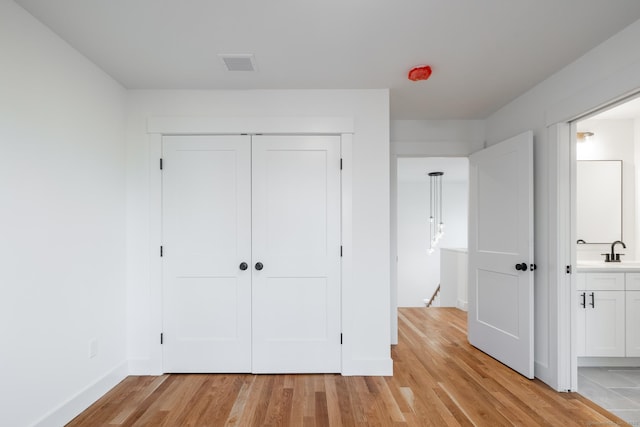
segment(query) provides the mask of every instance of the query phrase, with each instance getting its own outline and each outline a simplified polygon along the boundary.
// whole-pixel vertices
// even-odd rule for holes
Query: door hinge
[[[340,343],[342,346],[343,342],[343,335],[341,332],[340,337]]]
[[[566,268],[566,274],[571,274],[571,265],[567,265]]]
[[[164,159],[160,158],[160,163],[159,161],[160,165],[160,170],[163,170],[163,160]]]
[[[163,246],[160,246],[160,257],[163,257]]]
[[[343,255],[343,246],[340,246],[340,257],[344,256]]]
[[[340,158],[340,170],[344,169],[343,168],[343,160],[344,159]]]
[[[160,343],[162,346],[163,342],[163,333],[161,333],[160,336]]]

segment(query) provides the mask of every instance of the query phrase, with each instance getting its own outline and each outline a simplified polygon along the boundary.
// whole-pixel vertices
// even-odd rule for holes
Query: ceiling
[[[622,29],[640,18],[640,0],[323,0],[15,0],[24,8],[128,89],[390,89],[392,119],[483,119],[507,103]],[[254,72],[227,72],[217,54],[254,53],[258,70]],[[432,65],[434,71],[429,81],[411,82],[405,77],[410,68],[424,64]]]

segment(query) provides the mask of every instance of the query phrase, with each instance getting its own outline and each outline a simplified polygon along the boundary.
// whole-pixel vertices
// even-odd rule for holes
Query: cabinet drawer
[[[576,286],[577,290],[586,290],[586,277],[588,273],[577,273],[576,278]]]
[[[625,290],[625,273],[589,273],[585,275],[585,290],[595,290],[610,291]]]
[[[626,273],[626,290],[639,291],[640,291],[640,273]]]

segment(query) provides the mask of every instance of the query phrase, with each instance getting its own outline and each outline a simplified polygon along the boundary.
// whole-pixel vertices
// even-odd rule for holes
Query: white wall
[[[440,283],[440,248],[444,247],[467,248],[468,183],[460,182],[448,182],[443,179],[443,217],[445,224],[445,233],[435,251],[429,255],[429,182],[426,178],[421,181],[398,181],[398,188],[398,307],[424,307],[424,299],[430,298]]]
[[[558,369],[569,362],[558,359],[559,342],[568,338],[558,336],[559,327],[558,318],[565,312],[570,312],[570,306],[558,307],[558,295],[565,286],[559,282],[563,276],[564,265],[557,264],[557,241],[566,237],[566,231],[560,228],[557,234],[558,212],[556,169],[558,156],[557,147],[550,144],[551,140],[547,126],[576,118],[587,111],[592,111],[613,99],[617,99],[640,89],[640,52],[637,48],[640,37],[640,21],[638,21],[569,65],[491,115],[486,122],[487,140],[490,145],[527,130],[534,130],[535,218],[535,258],[538,268],[535,274],[535,344],[536,376],[553,386],[557,387]]]
[[[392,153],[399,157],[427,156],[436,157],[453,157],[458,156],[465,157],[483,147],[485,136],[485,120],[393,120],[391,124],[391,133]]]
[[[447,205],[443,205],[444,213],[443,215],[446,219],[445,235],[442,240],[441,247],[446,248],[467,248],[468,240],[468,214],[469,184],[468,180],[464,181],[447,183],[443,190],[443,197],[446,197]]]
[[[0,260],[1,265],[0,334],[0,426],[46,425],[61,426],[126,375],[125,278],[125,246],[124,89],[13,2],[2,0],[0,6],[0,145],[2,149],[0,159]],[[89,359],[89,344],[94,338],[97,342],[97,356]]]
[[[390,354],[389,300],[390,296],[389,241],[389,109],[388,90],[319,90],[293,91],[131,91],[128,106],[127,151],[127,196],[128,310],[129,335],[128,344],[132,373],[158,373],[161,369],[159,337],[161,325],[151,296],[155,288],[149,277],[157,260],[151,260],[149,252],[149,174],[157,168],[157,163],[149,164],[149,146],[146,127],[148,118],[162,116],[235,117],[353,117],[355,124],[353,147],[353,287],[344,290],[343,309],[343,374],[390,374],[392,369]]]
[[[633,156],[635,167],[634,185],[636,190],[635,194],[635,208],[634,223],[635,229],[635,238],[636,246],[640,240],[640,198],[637,193],[640,188],[640,171],[638,167],[640,164],[640,118],[634,118],[633,123],[634,156]],[[640,257],[640,251],[636,248],[635,258],[637,261]]]
[[[634,119],[619,120],[607,119],[608,120],[589,119],[578,122],[577,131],[589,131],[594,132],[594,136],[583,142],[578,143],[576,148],[577,160],[622,160],[622,218],[623,240],[627,247],[623,249],[620,245],[616,249],[616,253],[624,253],[623,261],[632,261],[636,260],[637,249],[635,223],[636,190],[635,181],[636,172],[635,165]],[[577,260],[604,260],[602,253],[610,253],[610,243],[603,245],[593,244],[577,245]]]

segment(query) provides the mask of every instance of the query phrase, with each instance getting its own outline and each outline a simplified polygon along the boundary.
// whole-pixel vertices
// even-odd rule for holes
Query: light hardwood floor
[[[285,426],[603,426],[629,425],[576,393],[556,393],[541,382],[528,380],[469,345],[466,339],[466,313],[452,308],[404,308],[399,310],[399,344],[393,348],[394,377],[343,377],[339,375],[178,375],[174,374],[157,377],[129,377],[71,422],[69,426]]]

